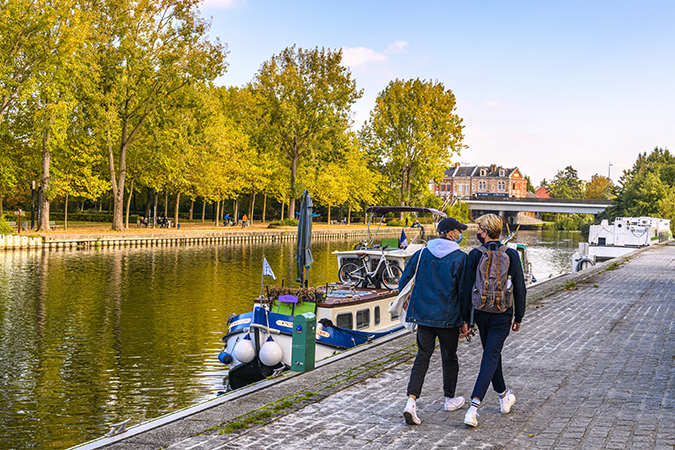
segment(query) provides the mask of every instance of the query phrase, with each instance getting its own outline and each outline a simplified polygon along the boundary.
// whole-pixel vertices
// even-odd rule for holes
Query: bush
[[[579,215],[573,215],[568,217],[558,220],[554,223],[554,227],[556,230],[575,231],[582,231],[584,225],[590,225],[593,221],[592,217],[583,216]]]
[[[5,235],[13,234],[14,232],[13,228],[7,224],[7,223],[1,216],[0,219],[0,234]]]
[[[270,221],[269,226],[298,226],[298,221],[299,220],[295,219],[285,218],[287,219],[279,220]]]

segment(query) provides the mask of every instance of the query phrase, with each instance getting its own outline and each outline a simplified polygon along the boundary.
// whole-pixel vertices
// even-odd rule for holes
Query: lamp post
[[[611,168],[613,164],[612,164],[610,160],[608,167],[608,176],[607,195],[607,199],[609,199],[610,190],[611,176]]]
[[[35,193],[36,185],[35,181],[32,181],[31,190],[31,230],[35,229],[34,228],[34,222],[35,216],[34,218],[35,210]]]

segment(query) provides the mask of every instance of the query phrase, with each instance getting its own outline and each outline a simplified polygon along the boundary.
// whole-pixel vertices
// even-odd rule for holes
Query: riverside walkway
[[[439,353],[434,354],[418,406],[421,426],[406,426],[402,416],[407,382],[416,348],[412,334],[402,334],[304,374],[291,374],[225,395],[217,406],[105,447],[112,449],[150,449],[165,448],[173,450],[342,448],[387,449],[481,448],[486,449],[617,449],[622,448],[673,449],[675,445],[675,243],[641,250],[629,256],[533,289],[528,294],[528,309],[520,332],[512,332],[503,351],[505,378],[518,399],[508,415],[500,414],[497,394],[490,390],[479,412],[479,426],[474,429],[462,424],[467,406],[456,412],[444,412]],[[480,344],[477,338],[470,343],[462,342],[459,349],[460,370],[457,394],[469,397],[480,365]]]

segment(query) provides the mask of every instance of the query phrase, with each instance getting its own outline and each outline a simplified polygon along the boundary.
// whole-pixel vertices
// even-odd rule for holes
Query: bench
[[[58,225],[56,225],[54,221],[50,221],[49,224],[49,228],[51,228],[53,232],[54,231],[57,229]]]
[[[17,222],[15,221],[7,221],[7,224],[11,227],[15,229],[17,229]]]

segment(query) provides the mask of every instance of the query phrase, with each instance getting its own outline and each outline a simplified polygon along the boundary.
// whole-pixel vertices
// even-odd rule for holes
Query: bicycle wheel
[[[356,263],[348,262],[342,265],[339,270],[339,278],[342,283],[346,283],[356,285],[363,281],[364,277],[362,272],[362,268],[355,264]]]
[[[397,289],[399,281],[402,275],[402,272],[398,265],[391,264],[382,271],[381,277],[380,281],[381,287],[392,290],[393,289]]]

